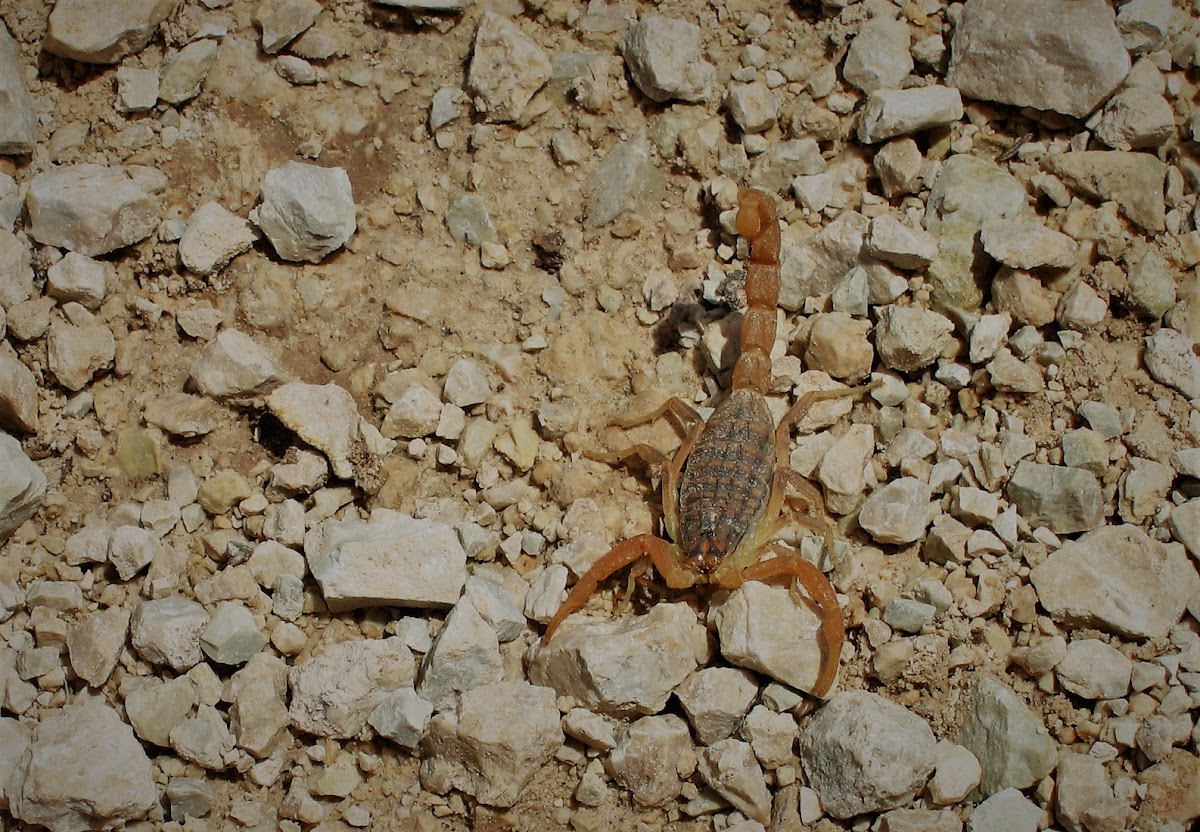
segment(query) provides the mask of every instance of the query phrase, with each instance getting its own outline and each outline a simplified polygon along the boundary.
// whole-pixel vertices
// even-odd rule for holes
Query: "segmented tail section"
[[[748,304],[741,325],[740,355],[734,369],[732,385],[734,389],[750,389],[764,396],[768,392],[771,370],[770,354],[776,335],[776,311],[780,286],[780,231],[776,208],[772,198],[758,189],[742,189],[739,193],[739,209],[736,220],[737,231],[750,242],[749,263],[746,270],[745,291]]]

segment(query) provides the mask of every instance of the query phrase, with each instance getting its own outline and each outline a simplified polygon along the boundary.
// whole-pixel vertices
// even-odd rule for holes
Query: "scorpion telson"
[[[788,525],[801,525],[823,535],[827,545],[833,541],[831,523],[783,505],[789,488],[821,516],[825,506],[819,489],[788,467],[790,431],[818,401],[861,394],[870,387],[811,392],[801,397],[775,426],[765,398],[771,375],[770,352],[776,337],[776,312],[780,283],[780,228],[773,200],[758,189],[740,191],[736,228],[751,244],[745,284],[747,305],[741,327],[739,356],[733,371],[732,390],[706,421],[691,407],[676,397],[627,427],[670,414],[684,430],[686,437],[672,459],[647,445],[637,445],[619,456],[637,455],[663,467],[662,484],[664,524],[667,539],[646,533],[617,544],[580,578],[547,627],[543,642],[548,642],[565,618],[583,607],[600,583],[621,569],[647,557],[671,589],[684,589],[703,582],[733,590],[745,581],[790,578],[803,587],[820,618],[821,666],[809,692],[821,698],[830,690],[836,676],[845,635],[843,618],[833,586],[818,568],[772,538]]]

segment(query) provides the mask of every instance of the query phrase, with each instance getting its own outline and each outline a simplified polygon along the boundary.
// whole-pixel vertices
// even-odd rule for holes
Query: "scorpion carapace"
[[[773,199],[756,189],[740,191],[737,231],[751,242],[745,285],[747,305],[741,327],[739,356],[733,372],[732,391],[706,421],[681,399],[672,399],[639,421],[649,421],[670,413],[687,434],[673,458],[642,444],[619,456],[639,455],[648,462],[662,465],[663,521],[668,539],[646,533],[617,544],[581,577],[546,628],[545,643],[568,615],[582,608],[601,582],[627,565],[648,557],[670,588],[683,589],[704,582],[733,590],[747,580],[791,579],[803,587],[820,615],[821,666],[809,692],[823,697],[834,683],[844,639],[844,621],[833,587],[818,568],[772,538],[788,525],[799,524],[823,535],[827,545],[832,541],[832,526],[823,516],[824,503],[818,489],[787,466],[790,430],[820,400],[860,394],[866,387],[814,392],[802,396],[775,427],[765,398],[771,375],[770,355],[776,336],[776,308],[780,284],[780,230]],[[823,519],[783,506],[789,487]],[[775,557],[760,560],[769,551]]]

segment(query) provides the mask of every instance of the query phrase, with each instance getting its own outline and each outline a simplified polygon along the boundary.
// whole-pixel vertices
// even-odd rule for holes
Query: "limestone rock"
[[[466,579],[466,555],[452,527],[429,520],[419,520],[395,511],[378,508],[367,523],[354,520],[330,520],[305,538],[305,551],[310,570],[320,585],[327,604],[334,612],[377,605],[428,608],[448,608],[457,602]]]
[[[245,399],[266,394],[281,384],[284,377],[284,371],[276,361],[248,336],[236,329],[228,329],[221,332],[214,341],[207,345],[190,370],[191,380],[199,392],[217,399]]]
[[[380,471],[383,457],[391,450],[392,443],[383,437],[376,428],[359,415],[354,399],[345,389],[335,384],[313,385],[300,382],[291,382],[275,389],[267,398],[267,405],[285,426],[294,431],[305,441],[325,454],[335,475],[347,479],[353,479],[358,486],[369,493],[375,493],[382,484]]]
[[[194,716],[185,719],[171,730],[169,738],[171,747],[182,758],[210,770],[219,771],[226,767],[226,755],[234,749],[235,741],[219,711],[214,706],[201,703]]]
[[[716,79],[715,67],[703,59],[700,41],[700,27],[688,21],[656,15],[648,15],[629,26],[621,45],[621,50],[635,83],[647,97],[654,101],[661,102],[673,99],[695,102],[707,100],[711,95]]]
[[[166,664],[178,672],[186,671],[201,661],[200,635],[210,616],[198,602],[180,596],[167,597],[142,601],[134,612],[131,623],[132,645],[141,657],[152,664]]]
[[[467,87],[473,98],[475,109],[490,121],[509,122],[518,120],[534,95],[551,78],[551,63],[545,52],[512,21],[490,11],[485,11],[480,18],[473,45],[472,56],[467,75]]]
[[[426,789],[440,794],[456,788],[470,795],[483,804],[504,807],[512,806],[535,775],[550,760],[564,741],[553,690],[519,681],[488,684],[463,693],[456,711],[439,714],[431,720],[426,737],[422,742],[421,783]]]
[[[1017,269],[1028,270],[1042,268],[1064,269],[1074,264],[1079,245],[1065,234],[1050,229],[1034,219],[1024,217],[1017,219],[996,218],[986,221],[981,228],[980,238],[986,252],[997,261]]]
[[[68,625],[66,641],[71,666],[75,673],[92,687],[100,687],[105,683],[115,668],[126,641],[131,616],[128,611],[120,607],[110,607],[90,614]]]
[[[26,433],[36,433],[38,425],[38,384],[33,374],[18,358],[0,352],[0,429]]]
[[[114,281],[115,277],[113,267],[109,264],[75,252],[68,252],[59,262],[47,269],[47,294],[64,303],[74,301],[91,311],[98,309],[105,297],[108,285]]]
[[[753,703],[758,691],[753,675],[746,671],[722,667],[701,668],[688,677],[675,691],[701,743],[706,745],[731,736]]]
[[[858,139],[866,144],[874,144],[894,137],[910,135],[934,128],[949,125],[961,119],[964,111],[959,91],[953,87],[931,85],[906,89],[885,88],[871,91],[862,112],[857,130]]]
[[[1163,144],[1175,135],[1174,111],[1166,98],[1143,89],[1129,88],[1119,92],[1106,103],[1094,132],[1097,138],[1107,146],[1124,151],[1156,147]]]
[[[375,709],[367,720],[379,735],[409,749],[416,749],[434,712],[434,706],[420,696],[411,688],[402,688],[388,694]]]
[[[1053,769],[1057,759],[1056,744],[1048,735],[1039,717],[1031,711],[1012,689],[990,674],[980,671],[972,683],[971,695],[956,741],[971,752],[983,767],[979,790],[985,798],[1006,788],[1024,789],[1032,786]]]
[[[254,14],[254,21],[261,30],[263,51],[269,54],[275,54],[314,24],[321,11],[321,4],[315,0],[262,0]]]
[[[16,529],[36,512],[46,492],[47,480],[42,470],[27,457],[19,441],[6,433],[0,432],[0,544],[6,541]]]
[[[771,812],[771,795],[766,785],[761,768],[749,744],[733,738],[727,738],[714,743],[700,753],[698,770],[701,776],[710,787],[737,809],[749,817],[762,823],[769,823]]]
[[[879,310],[879,322],[876,332],[876,346],[886,366],[904,372],[913,372],[931,364],[940,354],[950,340],[953,330],[953,323],[943,315],[933,311],[910,307],[888,305]]]
[[[1023,460],[1019,463],[1006,488],[1006,496],[1017,507],[1017,511],[1032,525],[1044,525],[1056,534],[1066,534],[1095,529],[1104,522],[1104,504],[1099,484],[1094,475],[1080,469],[1050,465]]]
[[[169,747],[169,733],[186,718],[197,702],[196,687],[187,676],[180,676],[168,681],[149,679],[143,684],[137,686],[127,693],[124,703],[126,714],[138,737],[144,741],[164,748]]]
[[[28,233],[36,241],[95,257],[143,240],[157,229],[160,219],[159,195],[168,185],[166,176],[154,169],[139,166],[111,167],[90,163],[52,167],[30,180],[26,201],[30,222]],[[55,6],[56,12],[66,4],[62,3]]]
[[[250,220],[260,227],[272,244],[278,256],[287,261],[319,262],[345,244],[356,230],[355,206],[349,176],[343,168],[328,168],[295,162],[288,162],[267,172],[261,186],[261,204],[250,212]]]
[[[859,523],[877,542],[902,545],[920,540],[929,521],[929,507],[931,492],[929,485],[913,477],[901,477],[875,490],[865,501],[859,513]]]
[[[230,728],[236,738],[237,747],[243,748],[259,760],[269,756],[285,735],[290,721],[286,701],[288,668],[284,660],[266,653],[258,653],[230,678],[228,689],[232,703],[229,710]]]
[[[4,24],[0,21],[0,154],[30,154],[35,149],[38,137],[36,116],[32,99],[24,82],[24,65],[18,44],[11,36]],[[11,224],[0,222],[0,226],[8,226],[5,230],[11,230]]]
[[[16,310],[12,308],[23,304],[32,297],[34,276],[31,263],[31,256],[28,245],[24,240],[8,230],[0,229],[0,307],[8,307],[8,326],[15,336],[19,337]],[[53,302],[47,299],[42,302],[48,302],[53,308]]]
[[[265,646],[267,639],[260,631],[250,610],[240,603],[225,601],[217,604],[200,637],[200,648],[215,663],[231,666],[245,664]]]
[[[14,771],[7,788],[12,815],[23,822],[47,827],[53,832],[77,832],[120,824],[145,817],[158,800],[158,791],[152,776],[151,761],[119,714],[100,699],[86,698],[51,714],[35,728],[27,751]]]
[[[185,103],[200,94],[202,84],[218,58],[219,42],[210,38],[201,38],[168,55],[162,66],[158,95],[160,99],[171,104],[179,105]]]
[[[1165,228],[1165,207],[1164,188],[1167,166],[1152,155],[1143,152],[1109,151],[1088,151],[1047,155],[1042,162],[1043,168],[1061,178],[1072,188],[1093,199],[1116,202],[1122,214],[1149,234],[1161,233]]]
[[[96,373],[111,367],[115,356],[116,345],[111,329],[78,304],[68,304],[76,310],[71,321],[54,320],[51,324],[47,344],[47,356],[50,369],[59,384],[71,391],[79,391],[91,382]]]
[[[496,634],[481,617],[469,599],[461,598],[447,616],[444,625],[422,663],[420,681],[416,691],[438,710],[446,710],[452,707],[458,694],[503,679],[503,662]]]
[[[1162,637],[1181,617],[1191,596],[1200,589],[1200,576],[1181,545],[1159,543],[1135,525],[1103,526],[1062,546],[1031,571],[1030,579],[1038,593],[1038,600],[1054,620],[1069,627],[1093,627],[1128,638],[1141,639]]]
[[[256,237],[249,223],[226,209],[218,203],[210,201],[203,204],[194,212],[179,243],[180,260],[190,271],[203,275],[210,275],[220,271],[236,256],[250,248]]]
[[[971,98],[1049,110],[1081,118],[1089,114],[1115,90],[1130,70],[1131,61],[1121,42],[1112,6],[1101,0],[974,0],[966,4],[955,26],[947,81]]]
[[[118,62],[124,56],[138,52],[148,44],[162,22],[174,12],[180,0],[130,0],[115,6],[104,0],[64,0],[56,4],[49,18],[49,25],[43,47],[50,53],[86,63],[111,64]]]
[[[635,801],[642,806],[662,806],[679,798],[682,786],[681,779],[691,775],[697,763],[696,753],[686,723],[678,715],[666,714],[659,716],[645,716],[630,724],[620,742],[608,757],[606,767],[615,781],[631,792]]]
[[[350,641],[329,645],[315,655],[291,668],[288,676],[291,693],[290,716],[293,725],[300,730],[323,737],[348,738],[357,735],[366,724],[368,718],[389,692],[412,686],[415,670],[412,653],[399,637],[379,640]]]
[[[15,771],[29,747],[32,730],[17,719],[0,716],[0,771],[6,772],[6,776],[0,777],[0,809],[9,809],[8,782],[11,778],[11,772]]]
[[[867,812],[874,812],[905,805],[921,790],[934,769],[936,740],[925,719],[878,695],[863,691],[849,691],[838,694],[819,710],[801,733],[798,745],[799,754],[810,783],[825,810],[834,817],[843,819]]]
[[[857,35],[850,43],[842,68],[842,75],[846,82],[868,94],[883,88],[899,88],[914,66],[910,50],[911,38],[907,22],[881,14],[861,24]]]
[[[1189,398],[1200,396],[1200,359],[1194,351],[1195,345],[1191,338],[1169,327],[1161,327],[1145,338],[1146,347],[1143,358],[1146,368],[1157,381],[1175,388]]]
[[[589,619],[576,615],[568,618],[550,643],[538,646],[529,668],[531,682],[551,687],[561,695],[573,696],[579,704],[599,713],[619,715],[657,713],[663,709],[672,690],[708,657],[705,631],[687,604],[658,604],[646,615],[635,618]]]

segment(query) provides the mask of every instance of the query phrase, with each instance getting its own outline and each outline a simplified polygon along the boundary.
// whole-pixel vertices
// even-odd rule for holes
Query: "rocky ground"
[[[1165,0],[1044,0],[584,3],[579,0],[57,0],[0,0],[0,542],[0,827],[18,829],[662,829],[976,832],[1186,830],[1200,814],[1200,389],[1198,4]],[[751,583],[733,592],[669,592],[649,574],[613,580],[544,647],[538,637],[572,581],[618,540],[659,529],[657,471],[600,459],[639,440],[669,451],[680,439],[670,423],[611,428],[675,395],[706,412],[728,382],[739,326],[746,244],[732,234],[737,188],[748,183],[776,196],[784,226],[782,307],[770,405],[779,415],[804,392],[879,381],[870,394],[824,402],[798,426],[790,465],[820,487],[837,539],[831,550],[801,527],[784,538],[830,574],[848,623],[837,688],[823,701],[810,695],[821,659],[815,611],[782,588]]]

